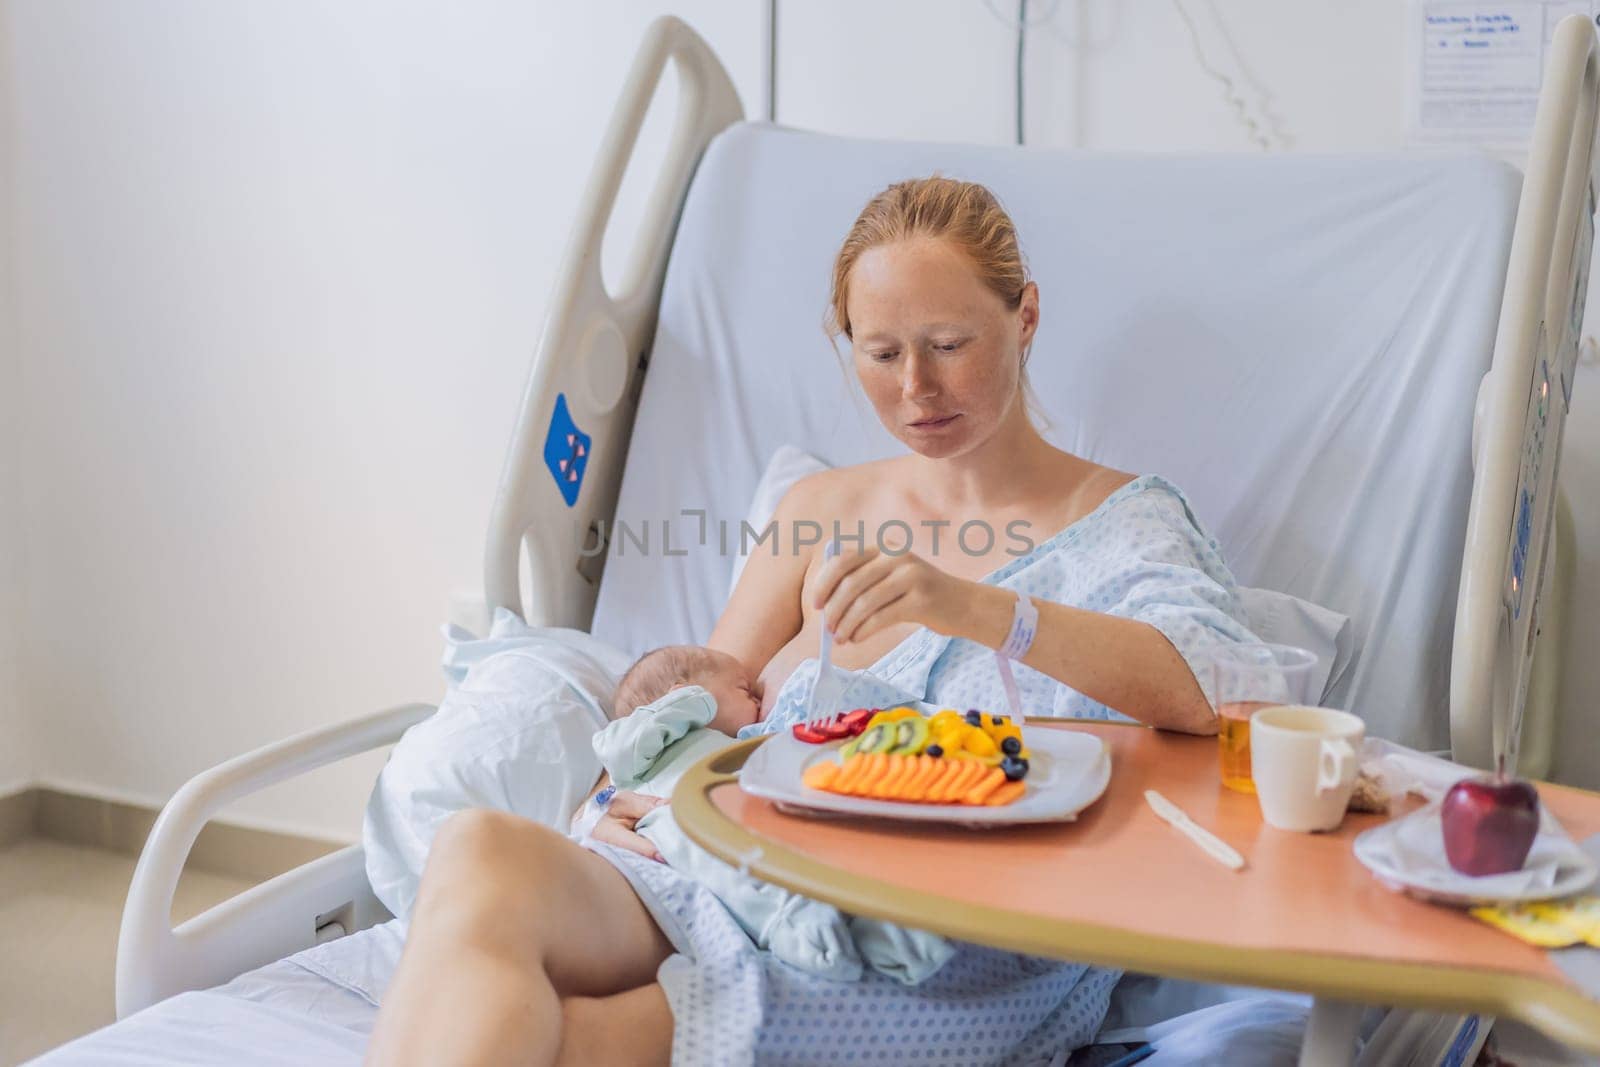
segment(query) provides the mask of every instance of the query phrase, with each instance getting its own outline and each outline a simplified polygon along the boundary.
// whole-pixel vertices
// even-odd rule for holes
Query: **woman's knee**
[[[550,842],[563,839],[553,831],[520,816],[492,809],[474,808],[453,813],[439,826],[430,845],[427,868],[430,874],[436,866],[446,872],[454,873],[464,866],[478,874],[484,867],[525,863],[529,853],[549,846]]]
[[[467,934],[484,925],[521,926],[537,921],[540,873],[554,870],[555,863],[541,861],[567,842],[553,831],[515,815],[486,809],[472,809],[456,813],[441,824],[433,839],[416,904],[416,920],[427,926],[447,925]]]

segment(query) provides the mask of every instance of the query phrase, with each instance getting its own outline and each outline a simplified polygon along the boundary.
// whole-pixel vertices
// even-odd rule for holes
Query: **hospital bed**
[[[601,147],[536,352],[488,533],[485,597],[536,624],[586,629],[630,653],[671,641],[704,640],[724,601],[730,559],[716,551],[718,517],[738,522],[769,454],[790,443],[840,465],[898,453],[819,332],[831,257],[857,209],[887,182],[936,171],[988,183],[1015,218],[1044,306],[1029,372],[1060,447],[1126,470],[1160,472],[1183,486],[1243,583],[1286,591],[1349,616],[1351,651],[1325,697],[1366,716],[1371,732],[1483,766],[1503,746],[1533,775],[1548,768],[1571,533],[1555,483],[1577,352],[1594,223],[1593,143],[1600,72],[1594,30],[1580,17],[1559,26],[1525,173],[1478,156],[1105,156],[1047,150],[858,141],[745,122],[732,82],[705,43],[680,20],[661,18],[647,33]],[[202,826],[235,798],[393,740],[433,709],[411,704],[274,744],[198,775],[167,804],[140,859],[126,905],[117,962],[117,1024],[62,1050],[57,1063],[262,1057],[326,1061],[359,1057],[380,976],[393,967],[401,935],[367,885],[360,847],[348,848],[261,885],[173,930],[169,907],[182,864]],[[602,281],[600,246],[647,112],[669,63],[676,70],[675,116],[625,272],[614,290]]]

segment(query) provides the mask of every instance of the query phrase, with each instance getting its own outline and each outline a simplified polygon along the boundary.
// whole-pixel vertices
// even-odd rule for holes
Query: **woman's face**
[[[882,423],[909,448],[927,457],[940,458],[963,454],[987,440],[1020,403],[1020,357],[1038,326],[1038,298],[1036,285],[1028,283],[1020,306],[1013,311],[982,282],[973,263],[956,244],[932,238],[920,238],[872,248],[860,256],[850,275],[847,311],[852,328],[852,352],[858,376]]]

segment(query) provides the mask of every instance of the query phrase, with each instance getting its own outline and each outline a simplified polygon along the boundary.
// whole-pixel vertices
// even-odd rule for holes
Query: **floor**
[[[136,861],[132,855],[34,837],[0,849],[0,1067],[9,1067],[114,1020],[114,966],[117,936],[123,903]],[[252,880],[187,870],[178,884],[173,919],[180,922],[251,886]]]

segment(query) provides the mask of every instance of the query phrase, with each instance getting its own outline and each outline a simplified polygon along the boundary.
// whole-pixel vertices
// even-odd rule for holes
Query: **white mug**
[[[1258,710],[1250,719],[1251,772],[1264,820],[1277,829],[1305,832],[1331,830],[1340,825],[1358,774],[1358,753],[1364,734],[1364,721],[1348,712],[1305,706],[1279,706]]]

